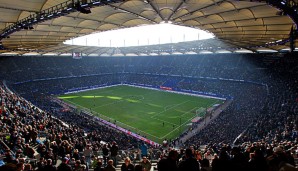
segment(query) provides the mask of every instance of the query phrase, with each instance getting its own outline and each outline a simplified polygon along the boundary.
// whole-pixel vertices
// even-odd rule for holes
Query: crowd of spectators
[[[124,83],[131,83],[158,86],[169,86],[174,88],[225,95],[233,98],[232,103],[214,120],[185,143],[180,150],[168,149],[161,149],[155,156],[160,157],[158,166],[158,170],[185,170],[190,164],[194,168],[200,166],[201,170],[222,170],[275,170],[295,166],[294,160],[297,156],[298,150],[297,135],[298,113],[297,68],[298,61],[293,55],[274,61],[267,65],[262,62],[262,55],[219,55],[158,57],[122,58],[89,58],[78,60],[65,57],[23,57],[1,59],[5,64],[1,69],[3,79],[20,95],[33,103],[28,102],[18,95],[10,93],[5,86],[1,85],[1,118],[0,122],[2,139],[1,145],[5,163],[13,163],[15,167],[22,167],[31,163],[36,168],[45,168],[55,165],[60,158],[65,165],[60,166],[79,170],[89,168],[95,160],[93,167],[99,170],[104,167],[108,167],[113,170],[117,163],[117,158],[111,150],[117,144],[117,155],[121,150],[135,150],[139,143],[136,139],[118,132],[104,125],[100,124],[84,114],[78,114],[72,111],[61,111],[62,106],[49,100],[48,96],[52,94],[59,94],[77,88],[91,87],[97,85],[106,85]],[[141,163],[135,167],[130,160],[140,156],[124,152],[122,159],[126,159],[123,168],[134,167],[135,171],[139,167],[147,167]],[[205,77],[246,80],[242,81],[199,78],[197,77]],[[102,160],[97,160],[96,156],[107,150],[108,152]],[[40,161],[24,160],[24,158],[34,159],[37,153],[40,157]],[[41,143],[38,137],[43,134],[47,140]],[[54,78],[50,80],[31,80]],[[36,108],[32,103],[43,109]],[[20,84],[13,83],[28,81]],[[105,146],[103,142],[108,142]],[[27,65],[28,61],[32,62]]]
[[[70,77],[86,75],[114,73],[144,73],[170,75],[210,77],[252,80],[256,81],[263,78],[259,77],[266,65],[262,62],[262,58],[260,54],[223,54],[205,55],[201,54],[199,57],[196,55],[161,56],[149,56],[134,58],[136,57],[118,57],[108,58],[104,57],[98,58],[90,57],[86,57],[81,60],[76,60],[69,57],[38,57],[34,56],[10,57],[4,57],[0,58],[2,66],[0,70],[2,78],[8,78],[12,82],[20,82],[38,79],[64,77]]]
[[[198,148],[191,146],[185,150],[186,149],[178,149],[180,150],[170,149],[163,153],[161,158],[156,168],[160,171],[168,171],[169,169],[175,171],[191,170],[200,171],[198,170],[207,171],[215,171],[228,170],[237,171],[241,170],[246,171],[274,171],[293,170],[297,170],[295,160],[297,157],[297,155],[291,147],[291,145],[285,144],[283,142],[270,144],[263,142],[256,142],[252,143],[244,143],[238,146],[233,146],[229,144],[220,143],[216,144],[209,144],[202,148]]]
[[[1,117],[0,121],[1,133],[1,157],[7,165],[2,166],[3,169],[15,168],[20,164],[24,164],[24,167],[29,167],[32,169],[45,170],[53,168],[57,163],[58,159],[62,159],[63,163],[67,162],[68,165],[75,170],[75,168],[82,169],[91,168],[93,163],[97,161],[97,157],[101,154],[103,148],[108,149],[108,155],[116,167],[118,151],[120,154],[120,149],[135,149],[139,146],[137,140],[133,138],[105,126],[97,123],[84,115],[76,115],[67,111],[59,113],[59,117],[65,121],[63,121],[52,116],[52,113],[44,112],[29,102],[9,90],[2,84],[0,90],[1,109],[0,113]],[[107,166],[108,162],[108,158],[104,161],[103,166]],[[38,157],[40,161],[36,161]]]

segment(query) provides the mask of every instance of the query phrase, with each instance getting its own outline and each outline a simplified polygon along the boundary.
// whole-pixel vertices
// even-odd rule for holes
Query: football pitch
[[[165,139],[173,139],[179,136],[183,132],[191,126],[191,120],[198,116],[200,117],[204,117],[207,107],[208,108],[215,104],[221,104],[222,100],[187,95],[149,89],[122,85],[110,87],[76,93],[62,95],[58,97],[68,103],[76,106],[80,109],[86,110],[99,117],[110,122],[114,123],[119,126],[141,135],[156,142],[160,143]]]

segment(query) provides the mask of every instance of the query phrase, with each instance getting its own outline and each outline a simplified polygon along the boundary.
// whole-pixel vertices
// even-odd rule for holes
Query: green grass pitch
[[[177,137],[190,126],[191,120],[197,116],[196,111],[200,110],[202,111],[201,115],[205,114],[206,107],[210,107],[214,104],[221,104],[222,100],[180,94],[148,89],[129,86],[121,85],[117,86],[75,93],[62,95],[58,97],[68,103],[70,103],[82,109],[91,110],[93,114],[104,119],[114,123],[119,126],[123,127],[159,143],[160,143],[165,139],[173,139]]]

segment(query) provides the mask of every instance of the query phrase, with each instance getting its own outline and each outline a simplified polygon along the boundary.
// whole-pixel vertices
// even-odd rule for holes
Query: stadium
[[[9,171],[66,171],[70,170],[81,171],[89,170],[154,171],[210,171],[242,170],[249,171],[274,171],[297,170],[298,156],[298,77],[297,42],[298,4],[295,0],[111,0],[2,0],[0,7],[0,74],[1,81],[0,86],[1,101],[0,118],[0,170]],[[137,31],[149,26],[149,29],[137,37]],[[120,32],[129,29],[132,33]],[[151,26],[157,26],[156,32]],[[169,26],[162,30],[161,26]],[[166,36],[167,32],[174,35]]]

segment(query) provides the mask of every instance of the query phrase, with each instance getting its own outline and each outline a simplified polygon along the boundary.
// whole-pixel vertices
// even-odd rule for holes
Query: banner
[[[169,87],[160,86],[160,89],[165,90],[173,90],[171,89],[173,88]]]

